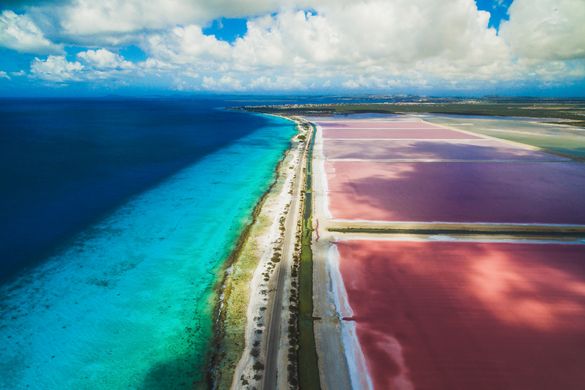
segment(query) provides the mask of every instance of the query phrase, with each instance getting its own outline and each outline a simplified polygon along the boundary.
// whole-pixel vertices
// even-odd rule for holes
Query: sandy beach
[[[302,126],[303,121],[295,118],[299,132],[291,141],[291,145],[276,170],[274,183],[257,206],[254,221],[245,235],[228,269],[223,283],[217,323],[219,334],[217,353],[213,364],[216,368],[213,380],[218,388],[262,388],[268,371],[279,373],[275,377],[279,388],[286,388],[288,380],[296,380],[296,372],[290,372],[288,326],[290,319],[289,302],[291,298],[291,271],[296,250],[296,228],[300,214],[298,199],[302,198],[298,189],[302,183],[302,163],[306,149],[307,127]],[[270,347],[270,333],[279,330],[278,345]],[[279,306],[281,310],[275,315],[275,308]],[[268,364],[276,362],[276,366],[271,368]]]

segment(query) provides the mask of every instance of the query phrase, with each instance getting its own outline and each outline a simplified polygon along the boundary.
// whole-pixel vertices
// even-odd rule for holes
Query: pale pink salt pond
[[[323,138],[328,139],[478,139],[480,137],[463,132],[442,128],[401,129],[339,129],[327,128],[323,130]]]
[[[431,141],[425,140],[343,140],[325,139],[324,144],[325,157],[331,159],[455,159],[475,161],[480,160],[495,160],[499,159],[508,160],[539,161],[546,160],[566,161],[567,159],[542,152],[516,146],[500,141],[487,139],[475,140],[463,140],[459,141],[451,140]]]

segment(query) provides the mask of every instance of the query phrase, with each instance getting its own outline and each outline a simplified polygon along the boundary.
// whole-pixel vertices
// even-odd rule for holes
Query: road
[[[269,309],[267,328],[265,373],[264,378],[263,389],[270,390],[278,388],[278,370],[279,346],[281,338],[282,309],[285,304],[283,301],[287,271],[291,267],[296,239],[297,225],[301,212],[300,208],[301,204],[300,199],[304,184],[305,177],[303,168],[306,164],[307,153],[311,135],[307,138],[300,160],[296,166],[296,178],[293,183],[293,192],[291,205],[287,214],[285,224],[285,232],[283,240],[282,253],[281,261],[277,263],[275,271],[276,283],[272,303]]]

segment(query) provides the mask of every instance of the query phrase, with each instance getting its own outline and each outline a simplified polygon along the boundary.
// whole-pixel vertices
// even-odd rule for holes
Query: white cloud
[[[216,0],[212,1],[202,0],[102,0],[75,0],[61,8],[59,17],[64,31],[69,34],[78,35],[120,33],[126,33],[146,29],[159,29],[184,24],[198,23],[200,24],[219,17],[231,17],[255,15],[259,13],[269,12],[279,7],[278,2],[273,0]]]
[[[279,75],[271,77],[265,76],[260,76],[253,79],[246,85],[246,89],[251,90],[269,91],[274,90],[298,90],[302,89],[304,85],[298,78],[294,77],[278,76]]]
[[[91,67],[98,69],[130,69],[134,65],[118,54],[102,48],[97,50],[88,50],[77,54],[77,57]]]
[[[10,79],[10,76],[4,71],[0,71],[0,79],[6,78],[4,79]]]
[[[502,23],[500,34],[488,27],[489,13],[478,10],[474,0],[452,0],[445,2],[433,0],[252,0],[244,2],[236,0],[124,0],[73,0],[59,5],[47,5],[29,9],[30,15],[15,16],[34,24],[38,36],[46,36],[35,26],[42,26],[67,43],[83,43],[110,48],[85,50],[77,55],[78,62],[62,62],[63,75],[41,77],[58,81],[132,77],[144,79],[154,76],[172,88],[221,90],[382,89],[424,88],[443,87],[463,89],[501,83],[551,83],[584,78],[585,72],[585,16],[585,0],[514,0],[510,11],[510,21]],[[219,17],[249,16],[246,33],[231,44],[203,34],[201,27]],[[137,44],[147,53],[147,60],[133,64],[115,52],[118,48],[129,43]],[[48,68],[50,58],[39,63]]]
[[[243,66],[253,66],[266,67],[283,66],[288,67],[309,64],[322,64],[351,61],[350,56],[344,57],[349,52],[343,48],[343,34],[327,17],[303,11],[284,11],[276,16],[267,16],[252,20],[247,24],[248,32],[244,37],[237,39],[234,46],[234,57],[237,64]]]
[[[5,10],[0,15],[0,45],[21,52],[38,54],[49,53],[55,53],[62,52],[62,47],[53,43],[47,39],[37,25],[33,22],[31,18],[26,15],[19,15],[9,10]]]
[[[89,50],[78,53],[77,58],[80,61],[69,61],[63,56],[49,56],[44,60],[35,57],[31,64],[31,76],[48,81],[62,83],[72,81],[76,82],[109,79],[115,79],[120,84],[125,84],[123,77],[129,75],[131,71],[141,70],[137,66],[126,60],[121,56],[106,49],[99,49],[95,50]]]
[[[473,0],[455,0],[445,3],[427,0],[396,0],[392,2],[384,1],[355,2],[342,7],[332,6],[317,10],[318,14],[300,12],[282,12],[276,16],[257,19],[248,23],[248,34],[236,42],[234,50],[237,64],[265,66],[301,66],[305,67],[340,66],[347,70],[365,71],[377,69],[391,74],[413,70],[419,67],[429,71],[429,63],[448,63],[453,69],[458,68],[463,72],[473,68],[490,65],[495,61],[506,60],[508,53],[506,45],[497,36],[495,30],[487,28],[489,15],[476,9]]]
[[[470,77],[483,80],[507,77],[501,73],[509,66],[509,48],[497,35],[495,30],[487,28],[489,14],[478,11],[473,0],[456,0],[442,4],[429,0],[398,0],[392,1],[371,0],[362,2],[332,3],[327,2],[320,8],[314,3],[316,12],[284,10],[274,16],[264,16],[249,20],[246,34],[231,45],[203,35],[197,24],[174,28],[171,33],[155,34],[148,37],[144,48],[154,60],[187,69],[207,70],[211,72],[229,72],[230,77],[241,81],[233,89],[268,89],[317,88],[334,85],[340,87],[358,84],[361,88],[398,86],[397,80],[402,80],[402,85],[415,84],[428,79],[453,81]],[[217,83],[222,78],[215,74],[208,74],[201,86],[206,89],[230,86],[229,82]]]
[[[521,58],[527,58],[547,60],[559,60],[585,58],[585,0],[514,0],[509,9],[510,18],[508,22],[503,22],[500,28],[502,37],[509,43],[517,56]]]
[[[82,64],[78,62],[70,62],[66,60],[65,56],[57,56],[51,55],[44,61],[36,57],[31,64],[31,74],[34,76],[44,80],[57,82],[61,82],[79,79],[80,73],[84,68]]]
[[[240,80],[230,75],[226,74],[216,78],[208,76],[203,76],[202,88],[207,90],[222,91],[240,91],[244,89]]]
[[[140,63],[140,67],[145,70],[151,70],[162,71],[174,69],[177,69],[177,67],[171,63],[156,59],[152,58],[147,58],[146,60]]]
[[[174,64],[190,64],[194,65],[200,62],[212,62],[226,60],[229,56],[230,46],[225,42],[217,40],[214,36],[207,36],[203,34],[201,28],[196,25],[189,25],[176,27],[167,32],[150,34],[143,40],[143,45],[153,58],[159,61]]]

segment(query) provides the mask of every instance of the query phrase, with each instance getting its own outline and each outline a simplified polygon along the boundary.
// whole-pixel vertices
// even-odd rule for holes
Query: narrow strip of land
[[[301,201],[302,193],[305,182],[305,177],[304,168],[308,154],[310,142],[305,142],[306,145],[299,162],[295,166],[295,178],[293,184],[293,191],[291,204],[286,218],[285,227],[285,233],[282,246],[282,259],[276,266],[274,275],[276,282],[272,295],[273,298],[269,304],[267,316],[268,320],[267,324],[266,353],[265,373],[263,387],[265,389],[278,389],[279,375],[286,375],[286,366],[280,368],[278,363],[279,357],[279,349],[281,337],[282,311],[283,307],[286,303],[283,298],[286,287],[286,272],[290,268],[294,254],[297,234],[298,220],[301,214]],[[310,141],[311,133],[307,137]]]

